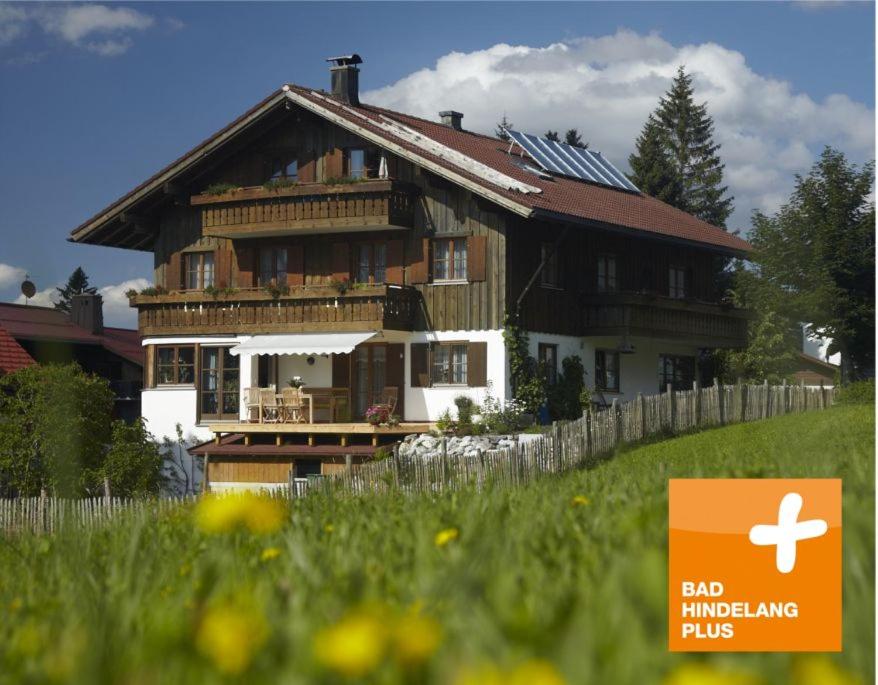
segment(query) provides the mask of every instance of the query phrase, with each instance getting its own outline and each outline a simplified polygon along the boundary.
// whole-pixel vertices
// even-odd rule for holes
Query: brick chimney
[[[70,316],[72,323],[94,334],[101,334],[103,330],[102,296],[98,294],[78,294],[72,296],[70,310]]]
[[[439,112],[440,119],[442,124],[456,130],[462,130],[462,123],[463,113],[451,110],[448,110]]]
[[[359,70],[356,65],[362,63],[360,56],[356,54],[335,57],[325,60],[333,64],[330,68],[331,76],[331,93],[334,98],[348,105],[359,106],[358,85]]]

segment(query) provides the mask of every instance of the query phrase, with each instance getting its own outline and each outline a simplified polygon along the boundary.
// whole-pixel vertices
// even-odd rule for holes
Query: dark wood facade
[[[718,305],[715,285],[717,253],[691,244],[677,243],[589,226],[535,221],[519,217],[399,157],[384,153],[388,179],[350,183],[347,151],[370,147],[353,135],[308,113],[298,113],[279,122],[199,178],[199,187],[190,187],[160,211],[155,246],[155,282],[171,294],[183,290],[186,254],[213,251],[216,287],[236,290],[218,297],[195,292],[180,296],[139,296],[132,301],[140,310],[141,331],[148,335],[216,332],[247,333],[326,329],[395,328],[405,330],[496,330],[502,328],[506,312],[519,309],[523,325],[530,331],[579,336],[623,333],[693,338],[708,346],[743,345],[747,324],[740,315]],[[341,296],[325,289],[356,278],[355,249],[367,243],[381,244],[386,251],[386,283],[403,288],[378,292],[351,290]],[[436,283],[431,272],[436,240],[467,241],[467,278]],[[256,271],[264,250],[283,250],[286,257],[286,283],[276,285],[289,291],[267,297]],[[615,257],[615,302],[597,303],[597,259],[609,253]],[[277,159],[298,160],[297,185],[269,190],[262,187]],[[548,245],[557,255],[557,278],[550,286],[537,274]],[[668,300],[670,267],[685,273],[686,295]],[[238,190],[217,195],[202,195],[207,186],[219,183],[241,186]],[[617,296],[634,293],[654,295],[653,300],[622,301]]]

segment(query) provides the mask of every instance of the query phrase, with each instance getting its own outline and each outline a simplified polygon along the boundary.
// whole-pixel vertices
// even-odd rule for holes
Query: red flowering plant
[[[387,405],[377,404],[371,406],[366,410],[365,415],[366,421],[372,425],[377,426],[383,423],[388,423],[390,416],[389,408]]]

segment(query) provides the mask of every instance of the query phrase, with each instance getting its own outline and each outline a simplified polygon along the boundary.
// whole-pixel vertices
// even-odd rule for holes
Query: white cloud
[[[15,285],[19,285],[26,275],[25,269],[1,263],[0,264],[0,289],[4,289]]]
[[[0,3],[0,46],[6,45],[12,42],[24,34],[26,27],[26,23],[27,17],[25,11],[20,7],[4,3]]]
[[[623,29],[612,35],[582,38],[541,47],[498,45],[468,53],[452,52],[438,59],[434,67],[421,69],[390,85],[362,94],[363,101],[436,120],[440,110],[453,109],[464,112],[465,128],[491,134],[504,112],[519,130],[535,133],[577,127],[585,140],[624,169],[646,116],[653,110],[681,63],[694,78],[697,101],[707,101],[726,170],[726,180],[735,199],[736,212],[729,221],[730,228],[748,228],[751,210],[775,211],[791,192],[794,173],[806,172],[825,144],[835,145],[860,162],[874,157],[874,112],[867,106],[838,93],[818,101],[803,93],[794,91],[790,83],[754,72],[740,53],[717,44],[673,45],[654,33],[645,35]]]
[[[33,298],[26,299],[24,295],[20,294],[13,302],[17,304],[27,304],[34,306],[53,307],[58,298],[56,288],[53,286],[37,292]]]
[[[128,280],[116,285],[110,285],[99,288],[98,293],[103,297],[103,315],[105,325],[109,326],[127,328],[137,328],[137,310],[129,306],[129,301],[126,292],[132,289],[139,291],[151,285],[150,281],[144,278]]]
[[[8,45],[24,35],[30,24],[70,45],[103,56],[110,57],[123,54],[133,45],[132,32],[142,32],[157,25],[156,17],[128,7],[96,4],[54,5],[49,4],[32,7],[22,5],[0,4],[0,46]],[[177,30],[183,27],[183,23],[173,18],[165,18],[165,25],[171,30]]]

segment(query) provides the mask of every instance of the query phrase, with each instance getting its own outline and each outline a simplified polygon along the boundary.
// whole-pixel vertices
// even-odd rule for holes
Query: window
[[[366,243],[355,246],[355,257],[356,263],[355,278],[358,283],[384,283],[386,279],[386,270],[387,254],[386,243]]]
[[[686,269],[678,266],[670,266],[669,271],[669,296],[672,298],[683,299],[687,297],[687,286]]]
[[[157,348],[157,354],[156,358],[157,370],[156,376],[158,385],[194,384],[195,378],[195,365],[194,346],[163,346]]]
[[[561,284],[560,261],[558,250],[553,243],[542,243],[541,248],[541,260],[544,265],[541,274],[541,285],[545,287],[560,288]]]
[[[619,353],[615,351],[603,350],[597,350],[595,353],[595,380],[596,388],[603,391],[619,392],[620,386],[619,362],[620,358]]]
[[[467,360],[468,344],[442,343],[432,346],[432,383],[437,384],[467,385]]]
[[[433,244],[433,281],[459,281],[467,279],[467,242],[465,237],[461,238],[435,240]]]
[[[378,150],[374,148],[351,148],[346,151],[346,167],[345,172],[348,177],[357,179],[376,178],[379,176],[380,159],[380,154]]]
[[[273,157],[270,162],[268,177],[273,180],[280,179],[288,179],[292,181],[298,180],[298,160],[296,154],[291,152]]]
[[[544,365],[547,381],[550,385],[554,385],[557,381],[557,376],[558,372],[557,365],[557,345],[552,344],[538,343],[538,357],[540,362]]]
[[[201,290],[214,285],[214,252],[194,252],[184,254],[185,268],[185,286],[187,290]]]
[[[200,348],[201,364],[201,374],[199,392],[201,417],[212,419],[236,419],[239,415],[239,357],[231,355],[228,347],[202,347]]]
[[[286,248],[280,247],[269,247],[267,248],[261,248],[259,252],[259,285],[264,286],[272,284],[282,286],[287,284],[287,252]]]
[[[617,291],[617,284],[616,261],[615,255],[607,254],[598,255],[597,266],[597,292],[613,292]]]
[[[681,390],[690,389],[695,378],[695,357],[670,355],[659,355],[659,391],[664,392],[670,383],[674,390]]]

